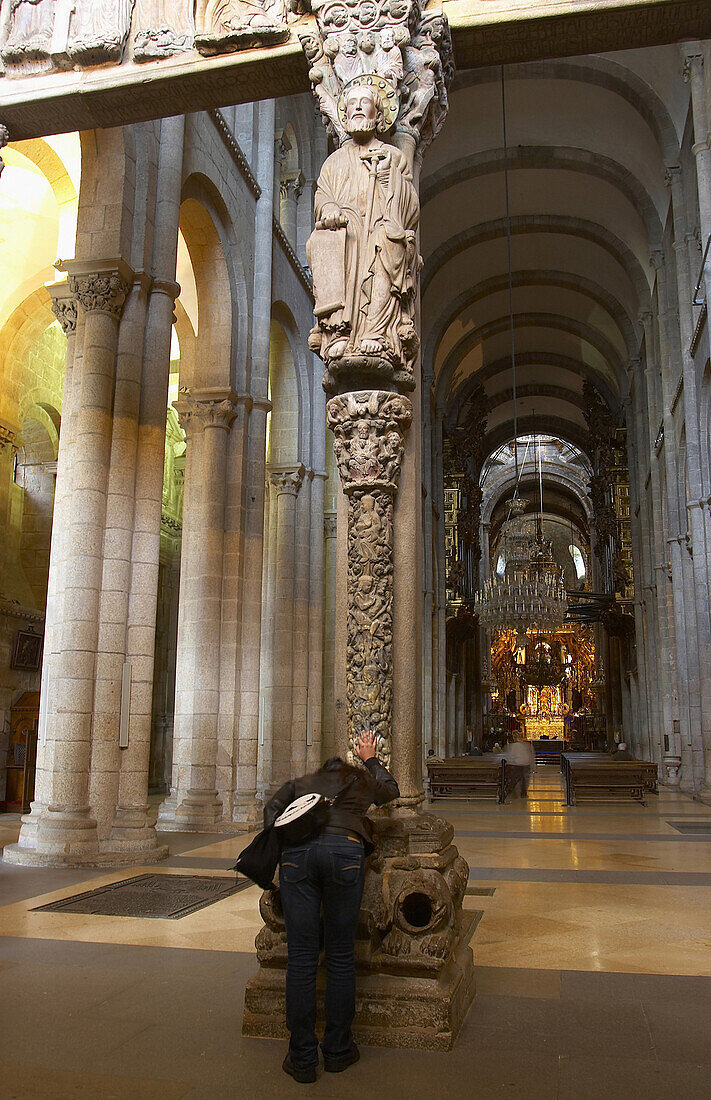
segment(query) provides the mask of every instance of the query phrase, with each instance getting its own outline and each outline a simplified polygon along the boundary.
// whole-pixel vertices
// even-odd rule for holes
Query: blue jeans
[[[288,959],[286,982],[286,1021],[290,1036],[290,1052],[293,1065],[299,1069],[310,1068],[318,1062],[318,1046],[315,1032],[316,1012],[316,979],[320,942],[320,914],[322,905],[327,977],[325,1006],[326,1024],[322,1049],[325,1059],[337,1060],[350,1050],[352,1043],[351,1026],[355,1010],[355,973],[354,944],[365,878],[365,856],[362,840],[325,832],[302,845],[284,848],[281,855],[280,892],[287,933]]]

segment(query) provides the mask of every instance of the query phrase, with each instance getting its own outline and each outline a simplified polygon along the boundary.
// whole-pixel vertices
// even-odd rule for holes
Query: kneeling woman
[[[297,846],[286,846],[282,849],[279,884],[287,935],[286,1020],[291,1042],[282,1068],[299,1082],[310,1083],[316,1080],[318,1045],[315,1032],[316,1012],[316,976],[319,954],[319,920],[322,906],[327,976],[325,1008],[326,1024],[322,1048],[325,1071],[340,1072],[358,1060],[359,1054],[352,1037],[351,1026],[355,1011],[355,938],[365,879],[365,858],[373,850],[365,814],[371,805],[383,805],[399,796],[397,781],[377,760],[373,733],[363,732],[357,740],[356,751],[366,769],[355,768],[338,757],[330,758],[317,772],[285,783],[264,808],[264,823],[267,828],[296,797],[315,791],[330,799],[339,796],[338,803],[331,809],[328,823],[317,836]]]

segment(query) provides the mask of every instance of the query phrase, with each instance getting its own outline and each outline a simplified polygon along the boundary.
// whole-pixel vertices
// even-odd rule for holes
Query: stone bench
[[[491,798],[498,802],[504,802],[505,778],[505,762],[502,758],[464,757],[427,763],[429,782],[429,800],[433,801],[438,798]]]

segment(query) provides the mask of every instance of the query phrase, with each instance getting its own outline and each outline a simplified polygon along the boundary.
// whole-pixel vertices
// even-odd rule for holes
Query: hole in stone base
[[[412,928],[424,928],[430,923],[433,911],[431,897],[421,892],[413,892],[405,897],[401,904],[401,910],[404,918]]]

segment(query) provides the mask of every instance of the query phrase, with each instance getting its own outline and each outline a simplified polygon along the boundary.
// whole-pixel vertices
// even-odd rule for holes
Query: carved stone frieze
[[[354,739],[363,728],[370,728],[377,734],[379,756],[388,767],[391,757],[393,608],[393,502],[400,471],[405,433],[411,422],[412,408],[410,402],[400,395],[381,391],[362,391],[333,398],[327,405],[328,423],[335,435],[334,450],[343,487],[348,499],[347,728],[350,760],[354,760]]]
[[[256,46],[274,44],[285,41],[291,35],[287,24],[287,10],[285,0],[195,0],[195,45],[202,54],[208,56]]]
[[[67,51],[72,63],[82,67],[121,61],[130,29],[134,0],[75,0],[75,9],[70,24]],[[55,8],[57,3],[53,0]]]
[[[419,0],[311,0],[311,8],[317,19],[317,33],[310,29],[299,34],[310,68],[309,75],[314,93],[332,137],[342,143],[347,137],[340,94],[353,82],[368,75],[381,78],[387,88],[388,109],[386,130],[395,125],[398,132],[412,135],[416,143],[425,146],[437,135],[446,114],[448,105],[447,88],[453,74],[452,48],[448,22],[440,9],[424,12]]]
[[[134,21],[135,30],[133,50],[134,60],[141,62],[159,59],[192,49],[194,40],[193,5],[190,0],[137,0]]]
[[[7,38],[2,49],[2,61],[8,76],[24,76],[51,70],[53,66],[51,53],[56,4],[51,0],[7,0],[10,7]]]
[[[129,285],[119,274],[90,273],[83,275],[69,275],[68,284],[71,292],[86,313],[103,312],[119,318],[122,312]]]
[[[309,337],[309,348],[319,354],[325,365],[324,387],[329,393],[361,384],[391,382],[406,390],[414,388],[414,369],[420,347],[415,318],[421,261],[417,249],[419,201],[407,159],[401,151],[377,138],[384,116],[383,96],[377,84],[367,82],[351,86],[344,96],[344,124],[352,139],[328,157],[320,172],[315,199],[315,228],[307,243],[307,257],[313,275],[316,323]]]

